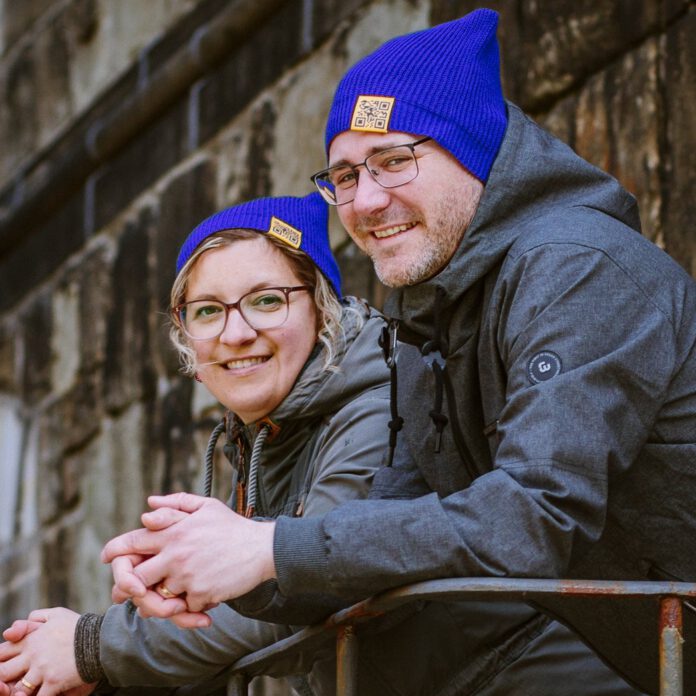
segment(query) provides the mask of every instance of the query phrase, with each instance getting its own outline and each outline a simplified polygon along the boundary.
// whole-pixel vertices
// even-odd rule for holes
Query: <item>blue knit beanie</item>
[[[325,142],[327,154],[334,138],[343,131],[388,132],[396,131],[431,137],[447,150],[475,177],[485,183],[501,144],[507,125],[507,115],[500,82],[499,52],[496,36],[498,16],[493,10],[479,9],[457,20],[392,39],[353,66],[339,83],[327,122]]]
[[[328,236],[328,211],[326,203],[317,191],[305,197],[286,197],[260,198],[222,210],[201,222],[189,235],[182,246],[176,264],[176,273],[178,274],[201,242],[215,233],[233,229],[250,229],[273,236],[292,247],[303,251],[315,264],[331,284],[338,297],[341,298],[341,282],[339,269],[331,251]]]

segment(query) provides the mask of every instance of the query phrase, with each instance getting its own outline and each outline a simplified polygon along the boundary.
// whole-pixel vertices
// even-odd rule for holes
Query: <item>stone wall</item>
[[[101,610],[109,603],[109,571],[98,562],[98,551],[109,536],[137,524],[147,492],[201,489],[201,450],[220,410],[200,386],[181,376],[166,337],[165,314],[177,248],[192,226],[211,211],[252,196],[309,192],[308,174],[324,164],[321,134],[333,87],[350,64],[391,36],[457,17],[480,4],[467,0],[0,0],[0,575],[0,626],[38,606],[68,605],[78,610]],[[506,94],[591,161],[615,174],[640,199],[645,233],[696,275],[695,197],[696,3],[689,0],[490,0],[487,4],[500,12]],[[382,302],[385,290],[372,278],[367,265],[336,226],[331,235],[344,272],[346,290]]]

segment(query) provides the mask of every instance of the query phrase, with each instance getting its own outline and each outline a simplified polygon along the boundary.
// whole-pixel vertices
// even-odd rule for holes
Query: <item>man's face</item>
[[[361,167],[354,200],[337,208],[339,218],[355,243],[371,257],[380,280],[387,286],[396,287],[416,284],[433,276],[450,261],[475,212],[484,186],[463,168],[451,154],[431,140],[415,147],[419,173],[413,181],[395,188],[383,188]],[[329,151],[329,166],[344,163],[355,165],[379,150],[416,141],[420,136],[399,132],[380,134],[345,131],[334,139]]]

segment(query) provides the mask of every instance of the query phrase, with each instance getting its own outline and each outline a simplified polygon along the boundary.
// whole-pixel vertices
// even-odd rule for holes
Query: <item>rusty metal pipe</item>
[[[660,696],[683,696],[683,671],[682,604],[679,598],[671,596],[661,598],[660,604]]]
[[[357,696],[358,692],[357,688],[358,646],[358,641],[353,626],[343,626],[339,628],[336,641],[337,667],[337,675],[336,696]]]

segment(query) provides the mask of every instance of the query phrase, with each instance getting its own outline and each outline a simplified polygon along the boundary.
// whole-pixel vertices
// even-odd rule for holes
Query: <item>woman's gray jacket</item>
[[[334,368],[325,369],[323,349],[310,359],[289,395],[268,418],[280,429],[263,444],[258,471],[257,516],[273,517],[280,515],[320,516],[347,499],[365,497],[386,448],[389,413],[389,374],[377,344],[384,321],[381,316],[353,298],[346,298],[343,321],[346,337],[345,344],[339,349]],[[225,604],[209,611],[213,621],[212,627],[202,630],[181,630],[167,620],[141,619],[130,603],[110,607],[102,623],[99,644],[99,657],[104,674],[112,686],[161,686],[186,684],[215,676],[242,656],[288,635],[292,629],[243,617]],[[252,442],[255,436],[254,426],[244,433]]]
[[[438,452],[437,429],[428,412],[437,412],[437,370],[423,366],[417,351],[403,344],[398,357],[399,411],[404,421],[392,467],[380,470],[373,486],[375,496],[414,499],[354,501],[312,520],[279,519],[275,530],[275,558],[279,587],[285,595],[314,591],[351,596],[433,578],[464,576],[633,579],[662,578],[696,581],[696,282],[666,254],[641,235],[635,201],[614,179],[588,164],[510,105],[508,129],[475,216],[450,264],[429,281],[394,292],[388,312],[400,320],[399,339],[423,348],[429,363],[444,368],[442,413],[448,418]],[[544,603],[544,609],[570,623],[619,671],[650,693],[658,691],[657,602],[578,599]],[[685,611],[687,692],[696,694],[694,611]]]

